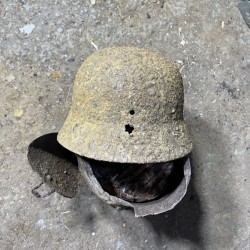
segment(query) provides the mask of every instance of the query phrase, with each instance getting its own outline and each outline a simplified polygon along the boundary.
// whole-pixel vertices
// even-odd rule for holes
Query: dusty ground
[[[0,249],[177,249],[250,249],[250,172],[249,168],[250,154],[250,31],[237,9],[237,1],[220,0],[214,1],[205,0],[201,2],[193,0],[144,1],[140,0],[119,1],[101,0],[92,1],[78,0],[49,1],[21,0],[1,0],[0,5],[0,115],[0,177]],[[55,194],[43,199],[38,199],[31,194],[31,189],[38,184],[39,179],[29,166],[26,155],[28,144],[37,137],[43,134],[60,130],[70,106],[73,80],[78,67],[84,59],[97,49],[113,45],[136,45],[154,49],[171,56],[181,69],[185,87],[185,116],[191,130],[195,145],[192,155],[193,177],[188,193],[183,201],[171,212],[157,216],[135,219],[131,210],[117,210],[101,202],[84,186],[81,193],[74,199],[68,199]]]

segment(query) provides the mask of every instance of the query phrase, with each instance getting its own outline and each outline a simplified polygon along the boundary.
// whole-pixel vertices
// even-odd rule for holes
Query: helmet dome
[[[114,47],[100,50],[88,57],[83,63],[77,73],[74,84],[72,104],[66,120],[57,137],[60,144],[71,151],[79,155],[98,160],[113,162],[134,163],[148,163],[168,161],[183,157],[192,150],[192,142],[186,125],[183,118],[183,108],[184,98],[182,78],[178,69],[172,62],[158,53],[145,49],[133,47]]]

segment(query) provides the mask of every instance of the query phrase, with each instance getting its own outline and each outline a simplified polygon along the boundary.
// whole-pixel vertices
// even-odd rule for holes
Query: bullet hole
[[[130,110],[129,112],[132,116],[133,114],[134,116],[135,112],[134,110]]]
[[[128,124],[126,125],[125,126],[125,132],[128,132],[130,135],[134,129],[134,127]]]

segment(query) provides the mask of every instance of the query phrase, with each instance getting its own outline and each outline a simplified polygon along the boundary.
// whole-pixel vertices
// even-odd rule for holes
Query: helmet
[[[100,50],[88,57],[78,71],[74,84],[72,105],[66,120],[57,137],[60,144],[76,154],[97,160],[113,162],[130,163],[150,163],[170,161],[187,155],[192,149],[192,142],[186,125],[183,119],[183,106],[184,98],[182,78],[178,69],[172,62],[158,53],[145,49],[133,47],[114,47]]]

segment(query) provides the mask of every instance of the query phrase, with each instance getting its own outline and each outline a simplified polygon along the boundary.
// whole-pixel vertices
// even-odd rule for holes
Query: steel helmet
[[[192,149],[192,142],[186,125],[183,118],[183,108],[184,98],[182,78],[178,69],[172,62],[158,53],[145,49],[133,47],[114,47],[100,50],[88,57],[81,66],[77,73],[74,84],[72,104],[66,120],[57,137],[60,144],[71,151],[79,155],[103,161],[129,163],[149,163],[170,161],[187,155]]]

